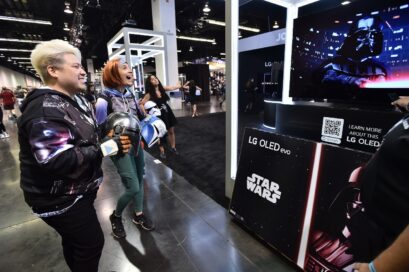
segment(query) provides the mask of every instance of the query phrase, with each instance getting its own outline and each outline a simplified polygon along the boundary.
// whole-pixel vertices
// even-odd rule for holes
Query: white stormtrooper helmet
[[[146,144],[150,147],[154,145],[161,137],[165,136],[167,132],[166,127],[166,126],[162,120],[152,114],[141,121],[141,125],[142,129],[141,132],[142,138]]]
[[[156,103],[152,101],[147,101],[144,105],[145,109],[147,113],[147,114],[156,116],[160,116],[161,114],[161,112]]]

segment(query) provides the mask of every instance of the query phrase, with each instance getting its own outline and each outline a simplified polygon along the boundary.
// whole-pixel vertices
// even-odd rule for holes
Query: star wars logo
[[[257,174],[253,173],[252,175],[247,177],[247,189],[252,192],[269,201],[272,203],[276,204],[278,200],[281,196],[281,191],[279,191],[279,184],[278,184],[263,177]]]

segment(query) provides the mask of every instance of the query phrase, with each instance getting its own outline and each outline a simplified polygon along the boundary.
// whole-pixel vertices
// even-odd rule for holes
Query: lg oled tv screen
[[[326,99],[348,101],[358,101],[389,102],[390,93],[401,95],[409,95],[409,0],[404,1],[389,1],[381,5],[374,1],[356,1],[352,4],[320,13],[298,18],[294,23],[290,96],[294,98],[309,99]]]

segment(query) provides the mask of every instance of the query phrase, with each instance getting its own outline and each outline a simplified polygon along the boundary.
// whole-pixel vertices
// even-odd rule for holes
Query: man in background
[[[5,111],[9,111],[9,118],[13,118],[16,119],[17,117],[14,111],[14,107],[16,100],[16,98],[12,90],[9,89],[5,87],[2,87],[2,91],[0,95],[0,97],[3,101],[3,106]]]

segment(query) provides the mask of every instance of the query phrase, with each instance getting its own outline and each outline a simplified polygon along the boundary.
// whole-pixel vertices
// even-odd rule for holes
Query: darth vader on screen
[[[317,69],[313,75],[315,84],[319,85],[325,92],[334,93],[337,97],[341,94],[350,97],[361,88],[364,88],[367,83],[386,81],[388,74],[387,70],[383,64],[375,60],[374,57],[382,54],[383,40],[383,35],[382,31],[385,25],[384,21],[378,16],[367,16],[356,21],[352,24],[346,38],[337,52],[337,56],[326,61]]]

